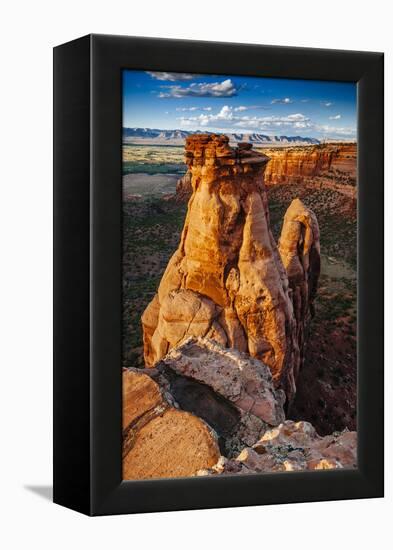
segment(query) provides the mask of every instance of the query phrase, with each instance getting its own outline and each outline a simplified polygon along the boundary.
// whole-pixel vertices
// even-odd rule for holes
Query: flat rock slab
[[[217,436],[205,422],[193,414],[175,409],[173,405],[177,405],[170,394],[161,388],[151,377],[136,369],[123,370],[123,479],[143,479],[192,476],[201,468],[209,468],[216,463],[220,455]]]
[[[169,408],[161,415],[154,418],[139,430],[133,446],[126,456],[123,461],[123,479],[140,479],[171,478],[192,476],[202,468],[208,468],[214,465],[220,456],[220,452],[215,438],[208,426],[193,414]]]

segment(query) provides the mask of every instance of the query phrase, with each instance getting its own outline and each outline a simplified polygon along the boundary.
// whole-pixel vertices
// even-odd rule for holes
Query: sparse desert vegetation
[[[140,174],[181,174],[185,172],[186,168],[184,162],[184,147],[159,145],[154,146],[123,144],[123,150],[122,154],[123,160],[123,174],[131,174],[135,173]]]

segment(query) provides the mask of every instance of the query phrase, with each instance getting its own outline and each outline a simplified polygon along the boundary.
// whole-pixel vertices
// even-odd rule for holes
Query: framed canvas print
[[[372,497],[383,497],[383,54],[377,53],[90,35],[54,48],[54,501],[81,512],[96,515]]]

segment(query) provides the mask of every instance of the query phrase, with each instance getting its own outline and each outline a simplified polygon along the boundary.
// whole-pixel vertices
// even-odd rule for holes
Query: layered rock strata
[[[169,394],[165,394],[151,377],[140,371],[130,369],[123,372],[123,479],[143,479],[169,477],[181,477],[193,475],[199,468],[208,468],[216,463],[220,455],[217,438],[214,432],[203,420],[188,412],[178,410],[177,405]]]
[[[307,288],[301,284],[299,271],[290,286],[284,265],[270,229],[268,205],[264,181],[264,172],[269,159],[264,154],[253,151],[251,144],[241,144],[235,149],[230,147],[226,135],[199,134],[188,138],[186,144],[186,161],[191,174],[192,192],[179,246],[170,260],[162,278],[157,293],[142,315],[145,365],[151,367],[187,337],[205,337],[215,340],[224,347],[234,348],[247,353],[269,366],[276,386],[282,387],[290,401],[295,393],[295,376],[301,365],[303,338],[298,340],[298,334],[304,334],[303,325],[314,294],[307,293],[309,300],[293,303],[293,288],[303,287],[297,292],[302,297]],[[310,249],[310,242],[304,249],[302,235],[318,237],[317,233],[301,228],[300,234],[288,230],[283,237],[283,251],[289,255],[292,244],[288,242],[292,234],[305,279],[317,280],[310,272],[316,263],[303,260],[304,251]],[[301,204],[302,220],[312,219],[311,213]],[[312,251],[317,251],[319,246],[316,241]]]
[[[338,183],[346,183],[354,185],[356,180],[356,161],[357,151],[356,144],[342,144],[338,145],[321,145],[305,147],[297,147],[266,149],[264,151],[271,159],[266,169],[265,176],[265,181],[266,185],[284,183],[301,183],[309,178],[324,175],[329,179],[333,179]]]

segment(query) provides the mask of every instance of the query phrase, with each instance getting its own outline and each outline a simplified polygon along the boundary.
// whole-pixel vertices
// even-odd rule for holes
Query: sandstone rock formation
[[[357,144],[326,144],[311,146],[300,146],[265,148],[259,149],[270,158],[265,170],[264,180],[266,185],[314,182],[323,178],[324,186],[329,187],[333,186],[342,192],[348,194],[355,194],[356,175],[357,169]],[[191,173],[189,170],[183,177],[178,180],[176,191],[176,199],[181,202],[187,202],[192,194]]]
[[[298,344],[301,356],[300,361],[294,364],[294,376],[296,381],[299,366],[303,363],[306,340],[305,333],[311,318],[314,314],[314,300],[316,296],[318,281],[320,273],[320,254],[319,227],[315,214],[305,206],[299,199],[294,199],[286,212],[278,247],[281,258],[288,277],[289,284],[296,322],[296,340]]]
[[[312,425],[307,422],[301,422],[285,421],[276,428],[266,431],[260,440],[250,448],[244,448],[235,459],[227,459],[222,456],[212,468],[199,471],[197,475],[234,474],[247,474],[273,472],[328,469],[356,468],[357,462],[357,436],[356,432],[345,431],[322,437],[318,435]]]
[[[283,387],[290,402],[295,392],[295,376],[301,365],[304,327],[312,301],[317,274],[310,273],[317,264],[315,256],[319,249],[315,218],[301,203],[294,206],[288,219],[282,241],[282,254],[290,269],[290,283],[277,247],[270,230],[267,198],[263,179],[268,157],[252,150],[252,144],[241,144],[235,149],[229,146],[227,136],[198,134],[188,138],[186,144],[186,161],[191,174],[192,193],[179,246],[170,260],[160,283],[157,293],[142,315],[144,343],[144,355],[146,366],[151,367],[187,337],[206,337],[219,342],[222,346],[246,352],[269,366],[276,386]],[[302,283],[300,265],[305,279]],[[297,261],[293,253],[298,250]]]
[[[268,185],[282,183],[301,183],[307,178],[318,176],[324,174],[330,178],[334,177],[338,184],[345,181],[354,185],[356,176],[356,159],[357,153],[356,144],[343,144],[335,145],[321,145],[313,146],[264,149],[265,154],[271,158],[265,172],[265,183]]]
[[[191,413],[178,410],[170,395],[164,393],[151,378],[142,372],[132,369],[123,371],[123,479],[141,479],[171,477],[180,477],[193,475],[201,468],[208,468],[218,461],[220,453],[216,436],[209,426],[202,420]]]

